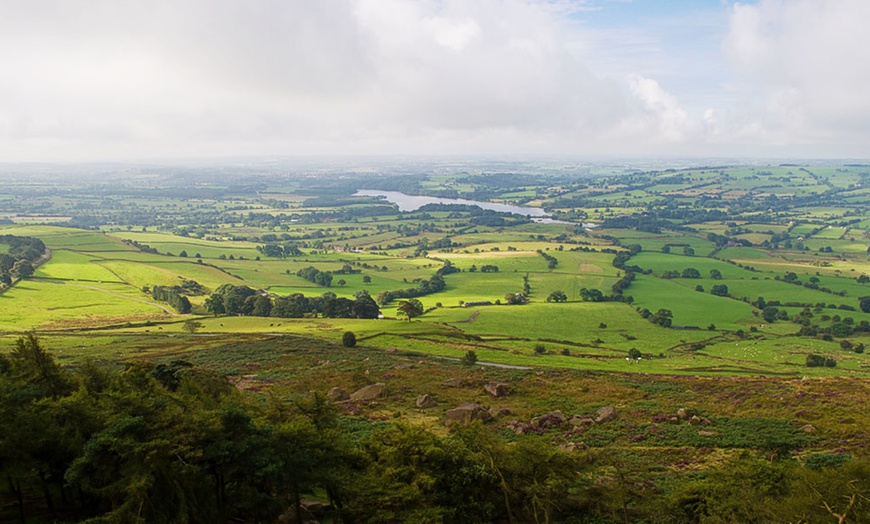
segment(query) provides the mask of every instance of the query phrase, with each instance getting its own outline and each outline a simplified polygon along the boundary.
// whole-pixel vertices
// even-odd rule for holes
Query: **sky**
[[[870,158],[870,0],[264,0],[245,2],[234,0],[5,0],[0,3],[0,162],[66,162],[309,155],[564,155],[594,157]]]

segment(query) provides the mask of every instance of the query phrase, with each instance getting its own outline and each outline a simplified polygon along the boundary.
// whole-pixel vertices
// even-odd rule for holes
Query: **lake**
[[[358,190],[353,196],[382,197],[388,201],[397,205],[400,211],[407,212],[414,211],[425,205],[434,203],[443,204],[455,204],[474,205],[484,209],[517,214],[530,217],[534,222],[543,223],[576,224],[578,223],[552,219],[542,208],[529,207],[498,203],[460,199],[408,195],[398,191],[370,190]],[[581,223],[582,227],[589,229],[596,227],[595,223]]]
[[[545,218],[549,216],[544,210],[538,208],[463,199],[441,198],[426,196],[414,196],[395,191],[369,190],[358,190],[353,196],[383,197],[388,201],[397,205],[401,211],[406,212],[414,211],[427,204],[453,204],[474,205],[484,209],[502,212],[506,212],[534,218]]]

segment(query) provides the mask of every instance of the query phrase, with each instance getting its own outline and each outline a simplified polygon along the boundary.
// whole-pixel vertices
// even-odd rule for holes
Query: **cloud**
[[[668,46],[656,47],[655,61],[668,67],[625,68],[648,62],[639,51],[655,39],[626,41],[624,30],[577,23],[588,15],[608,9],[609,3],[578,0],[268,0],[251,3],[222,0],[71,2],[48,0],[41,2],[0,3],[0,157],[9,160],[104,159],[257,154],[556,153],[678,153],[694,151],[699,145],[794,144],[866,143],[870,101],[864,97],[870,48],[859,28],[868,8],[856,0],[737,3],[721,15],[730,32],[722,48],[742,77],[732,80],[728,96],[705,94],[703,100],[740,100],[740,105],[711,107],[692,95],[693,75],[704,74],[697,54],[667,55]]]
[[[870,136],[870,99],[866,96],[870,85],[870,34],[866,30],[866,20],[870,19],[870,3],[863,0],[764,0],[756,4],[735,3],[731,11],[729,32],[722,46],[742,78],[744,105],[741,130],[736,130],[750,140],[762,140],[772,144],[813,145],[820,149],[833,146],[866,156],[866,145]]]

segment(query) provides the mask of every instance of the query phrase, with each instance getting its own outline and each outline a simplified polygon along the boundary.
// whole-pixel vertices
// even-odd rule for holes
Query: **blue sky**
[[[337,0],[261,0],[255,3],[220,0],[80,2],[0,2],[0,161],[138,160],[256,155],[451,155],[552,154],[577,156],[693,156],[789,158],[870,158],[870,48],[870,3],[865,0]]]

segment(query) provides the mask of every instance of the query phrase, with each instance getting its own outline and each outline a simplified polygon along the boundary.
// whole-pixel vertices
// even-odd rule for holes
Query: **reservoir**
[[[427,204],[451,204],[474,205],[489,210],[512,213],[533,218],[544,219],[549,216],[545,211],[539,208],[519,206],[515,205],[460,199],[408,195],[397,191],[365,190],[358,190],[353,196],[382,197],[398,206],[400,211],[407,212],[414,211]]]

